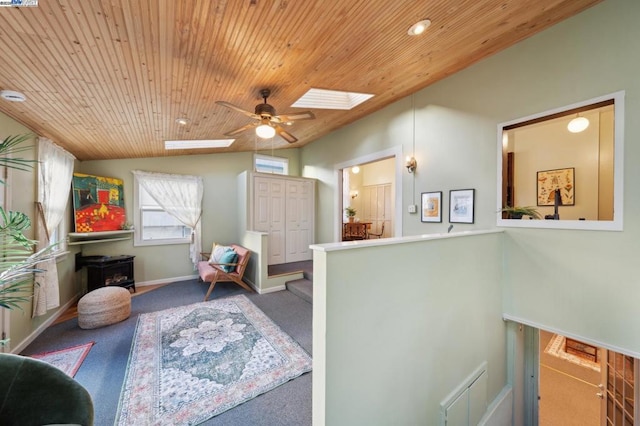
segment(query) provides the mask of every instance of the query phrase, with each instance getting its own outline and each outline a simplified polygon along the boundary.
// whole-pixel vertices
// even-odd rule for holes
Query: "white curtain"
[[[38,182],[38,203],[37,213],[39,217],[38,224],[38,250],[50,245],[51,232],[57,228],[65,213],[69,197],[75,157],[46,138],[39,138],[38,159],[39,163]],[[33,316],[40,316],[46,314],[47,310],[60,306],[59,295],[59,287],[56,260],[52,259],[37,266],[45,271],[36,275],[36,283],[34,287]]]
[[[192,227],[192,235],[190,247],[190,258],[195,268],[198,263],[201,249],[201,224],[203,189],[203,177],[196,176],[155,173],[135,170],[131,172],[137,177],[139,183],[156,202],[168,213],[187,226]]]

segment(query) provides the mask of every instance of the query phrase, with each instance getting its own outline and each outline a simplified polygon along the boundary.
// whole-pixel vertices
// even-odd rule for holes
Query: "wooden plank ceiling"
[[[67,149],[80,160],[149,157],[295,147],[302,146],[435,82],[583,10],[602,0],[217,0],[40,0],[38,7],[0,8],[0,90],[16,90],[26,95],[26,102],[10,102],[0,99],[0,111]],[[214,103],[221,99],[250,111],[261,101],[260,92],[264,87],[272,90],[269,101],[280,115],[300,111],[290,106],[310,88],[343,90],[375,94],[373,98],[350,111],[313,109],[316,119],[297,122],[285,129],[300,140],[292,145],[277,136],[271,141],[257,140],[252,129],[241,133],[229,148],[166,151],[164,140],[225,138],[224,133],[250,123],[253,119]],[[413,23],[429,17],[433,24],[422,36],[409,37],[406,32]],[[180,116],[191,120],[185,127],[175,123]],[[8,136],[0,128],[0,137]]]

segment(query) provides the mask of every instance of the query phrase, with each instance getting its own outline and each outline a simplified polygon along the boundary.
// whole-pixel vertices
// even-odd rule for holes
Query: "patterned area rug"
[[[58,368],[71,377],[74,377],[91,348],[96,342],[90,342],[88,343],[60,350],[52,351],[28,356],[39,359],[48,363]]]
[[[150,425],[155,424],[190,425],[202,422],[274,388],[311,370],[311,357],[247,298],[242,295],[140,315],[137,326],[120,400],[116,425]]]
[[[564,350],[566,337],[560,335],[554,334],[545,349],[545,353],[552,355],[570,362],[593,370],[599,372],[601,371],[600,364],[569,353]],[[598,360],[601,356],[601,351],[598,349]]]

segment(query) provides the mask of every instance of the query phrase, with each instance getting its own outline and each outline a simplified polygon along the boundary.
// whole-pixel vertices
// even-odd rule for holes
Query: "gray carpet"
[[[22,352],[26,355],[60,349],[91,341],[96,342],[74,378],[90,392],[93,399],[95,412],[95,426],[113,425],[115,418],[138,315],[147,312],[151,312],[202,301],[208,285],[193,280],[174,283],[132,298],[132,313],[130,318],[120,323],[93,330],[83,330],[78,327],[76,319],[69,320],[49,328]],[[213,418],[202,424],[207,425],[311,425],[311,373],[307,373],[272,390]],[[263,295],[249,293],[232,283],[218,283],[210,299],[239,294],[244,294],[282,329],[296,341],[310,354],[312,350],[312,305],[287,290]]]

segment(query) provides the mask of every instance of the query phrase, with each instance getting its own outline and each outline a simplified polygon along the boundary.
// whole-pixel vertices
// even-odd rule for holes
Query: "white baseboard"
[[[22,341],[14,347],[11,344],[11,340],[9,343],[11,346],[11,353],[18,354],[24,349],[31,343],[42,333],[50,326],[64,313],[70,308],[75,305],[81,295],[77,295],[74,297],[64,305],[58,308],[57,312],[55,313],[38,327],[34,330]]]
[[[274,292],[286,290],[286,286],[285,285],[281,285],[279,286],[272,287],[265,289],[261,289],[257,290],[258,294],[266,294]]]
[[[198,278],[198,275],[188,275],[190,276],[175,277],[153,280],[138,282],[137,280],[135,283],[136,287],[139,286],[141,287],[162,284],[167,284],[175,282],[196,279]]]

